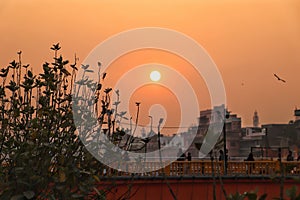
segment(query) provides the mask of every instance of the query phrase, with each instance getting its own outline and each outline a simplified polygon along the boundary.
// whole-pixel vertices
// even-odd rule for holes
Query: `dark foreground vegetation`
[[[60,47],[58,43],[51,47],[55,56],[51,63],[45,62],[42,67],[42,73],[35,75],[30,65],[22,64],[22,52],[18,52],[18,59],[13,61],[6,67],[1,67],[0,76],[0,179],[0,199],[11,199],[15,200],[22,199],[105,199],[106,194],[111,192],[111,188],[100,190],[96,189],[101,177],[99,173],[106,167],[98,161],[88,152],[76,133],[76,128],[80,127],[79,123],[75,128],[72,109],[72,91],[74,91],[77,67],[77,59],[75,55],[74,63],[70,63],[59,54]],[[101,83],[104,77],[96,83],[86,80],[76,83],[86,87],[96,87],[94,95],[96,102],[100,95],[109,96],[111,89],[101,90]],[[99,120],[107,119],[107,115],[111,112],[109,98],[96,103],[100,109]],[[88,66],[81,66],[84,70],[89,71]],[[119,198],[124,198],[128,194],[124,194]]]

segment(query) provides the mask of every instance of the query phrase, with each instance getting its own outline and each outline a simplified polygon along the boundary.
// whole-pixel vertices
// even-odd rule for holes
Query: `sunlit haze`
[[[296,107],[300,108],[299,77],[300,71],[300,0],[243,0],[203,1],[205,0],[169,1],[150,0],[142,1],[130,0],[126,1],[74,0],[55,1],[51,0],[40,1],[36,0],[0,0],[0,68],[6,67],[10,61],[17,58],[16,51],[23,50],[23,63],[30,63],[35,72],[40,72],[44,61],[51,62],[53,55],[49,48],[55,43],[60,43],[64,57],[73,61],[75,52],[82,62],[98,44],[117,33],[135,28],[150,27],[161,27],[170,29],[183,33],[203,46],[216,64],[222,76],[226,91],[228,109],[242,118],[243,126],[252,126],[253,112],[257,109],[261,124],[270,123],[286,123],[290,120],[294,119],[293,112]],[[116,84],[121,76],[126,72],[146,63],[161,63],[178,71],[190,82],[200,100],[200,109],[206,109],[210,107],[209,94],[201,76],[197,75],[191,64],[182,58],[163,51],[147,49],[128,53],[115,60],[107,70],[107,77],[108,85]],[[173,93],[159,84],[162,79],[169,78],[162,70],[154,67],[145,68],[145,80],[154,82],[139,88],[131,97],[132,104],[131,113],[135,113],[134,101],[140,101],[145,123],[149,124],[149,104],[160,100],[166,105],[165,110],[171,109],[173,113],[169,114],[174,122],[179,121],[179,112],[174,111],[179,105]],[[277,80],[272,74],[277,73],[286,83]],[[101,54],[98,59],[101,63]],[[171,102],[168,106],[167,99]]]

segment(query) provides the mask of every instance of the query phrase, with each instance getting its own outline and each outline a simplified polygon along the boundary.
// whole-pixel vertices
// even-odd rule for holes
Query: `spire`
[[[253,127],[258,127],[259,125],[259,117],[257,111],[255,110],[253,118]]]

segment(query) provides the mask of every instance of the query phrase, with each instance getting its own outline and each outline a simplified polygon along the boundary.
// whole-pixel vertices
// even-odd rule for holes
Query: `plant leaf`
[[[27,191],[23,192],[23,195],[28,199],[32,199],[35,195],[36,194],[32,191]]]

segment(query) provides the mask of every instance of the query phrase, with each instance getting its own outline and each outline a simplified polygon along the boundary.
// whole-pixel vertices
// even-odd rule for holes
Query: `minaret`
[[[258,127],[259,125],[259,119],[257,111],[254,112],[253,121],[253,125],[254,127]]]

